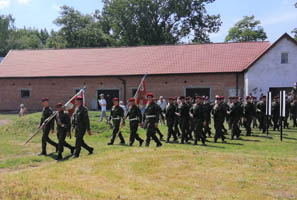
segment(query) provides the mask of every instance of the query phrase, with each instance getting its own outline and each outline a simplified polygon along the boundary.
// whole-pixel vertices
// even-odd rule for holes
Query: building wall
[[[50,105],[53,106],[58,102],[64,103],[75,94],[75,90],[86,85],[87,89],[86,95],[87,105],[90,109],[97,109],[97,100],[98,96],[97,91],[99,89],[119,89],[120,100],[124,100],[124,86],[123,81],[113,77],[79,77],[75,78],[31,78],[9,79],[0,79],[0,110],[17,110],[20,104],[23,103],[30,111],[41,110],[40,99],[47,96],[50,100]],[[216,94],[227,96],[232,95],[236,88],[236,73],[221,73],[219,74],[204,74],[182,75],[168,75],[148,76],[146,79],[147,92],[152,92],[157,96],[161,95],[165,97],[185,95],[186,88],[210,88],[211,99],[214,99]],[[142,77],[140,76],[132,76],[130,77],[120,77],[126,81],[126,99],[132,96],[132,90],[137,88]],[[238,74],[238,82],[239,90],[242,94],[244,78],[242,74]],[[21,98],[21,89],[30,89],[30,98]]]
[[[291,41],[286,38],[283,38],[248,70],[244,75],[245,89],[245,95],[251,93],[255,96],[259,97],[262,93],[266,94],[269,90],[269,88],[286,87],[292,87],[297,80],[297,45]],[[289,56],[289,64],[281,64],[281,52],[288,52]]]

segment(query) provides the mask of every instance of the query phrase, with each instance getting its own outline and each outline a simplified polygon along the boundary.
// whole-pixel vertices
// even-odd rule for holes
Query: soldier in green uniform
[[[293,102],[291,104],[291,114],[293,122],[293,127],[297,127],[297,98],[296,96],[293,100]]]
[[[266,107],[266,96],[262,96],[261,98],[260,96],[260,100],[257,104],[257,110],[256,110],[258,114],[259,124],[259,129],[262,130],[262,133],[265,133],[267,128],[267,124]]]
[[[178,142],[178,137],[177,139],[176,132],[174,130],[174,126],[176,118],[176,113],[175,115],[176,109],[176,108],[174,104],[174,100],[173,98],[169,98],[169,102],[167,106],[166,107],[165,111],[166,119],[168,130],[168,134],[167,138],[166,143],[168,143],[170,142],[170,138],[173,136],[174,140],[174,142]]]
[[[206,113],[204,112],[203,103],[203,98],[200,96],[196,96],[196,102],[191,110],[191,117],[193,118],[194,126],[194,132],[195,138],[194,145],[197,145],[199,139],[199,141],[201,140],[203,145],[205,145],[205,142],[206,138],[204,133],[203,132],[203,127],[206,123],[207,118],[206,117]]]
[[[206,122],[204,128],[204,132],[206,135],[207,133],[210,138],[211,136],[211,130],[210,126],[211,122],[211,114],[212,106],[209,101],[209,97],[207,96],[205,97],[204,98],[203,109],[205,114],[206,120],[205,118]]]
[[[181,103],[179,106],[178,112],[176,113],[180,118],[181,129],[182,135],[181,144],[187,143],[188,142],[189,124],[190,118],[190,114],[189,116],[190,109],[189,105],[185,102],[185,97],[183,96],[180,97]]]
[[[255,115],[254,104],[250,101],[253,99],[249,96],[247,96],[246,99],[246,104],[244,106],[244,116],[243,114],[244,118],[244,126],[246,130],[246,136],[251,136],[251,128],[252,120]]]
[[[277,96],[275,97],[274,98],[274,102],[272,103],[272,107],[271,111],[273,124],[273,131],[277,130],[275,129],[279,130],[280,114],[280,110],[279,97]]]
[[[66,136],[70,137],[71,125],[71,120],[69,115],[64,113],[63,107],[62,103],[58,103],[56,106],[57,112],[56,119],[57,129],[58,145],[58,155],[57,160],[59,160],[63,159],[62,154],[64,150],[64,147],[66,147],[70,149],[72,156],[74,153],[75,147],[72,146],[65,141],[66,137]]]
[[[58,144],[50,139],[49,136],[50,131],[54,132],[54,119],[53,119],[47,123],[43,128],[42,131],[43,131],[42,140],[42,150],[40,154],[38,155],[47,155],[47,151],[46,149],[47,143],[48,143],[55,147],[57,152],[58,148]],[[48,103],[48,98],[42,98],[41,100],[43,108],[41,121],[40,122],[40,126],[42,125],[45,120],[53,114],[53,112]]]
[[[180,117],[176,115],[175,117],[174,126],[174,131],[177,137],[180,137],[181,136],[181,132],[179,127],[180,123]],[[177,114],[179,107],[179,105],[177,101],[177,97],[174,97],[174,103],[173,103],[176,109],[175,113],[176,112]]]
[[[130,106],[129,104],[129,109],[127,113],[126,117],[129,117],[130,127],[130,141],[129,145],[132,146],[135,140],[135,139],[139,142],[139,146],[143,146],[142,145],[144,141],[144,140],[140,138],[138,134],[137,135],[138,126],[141,126],[142,124],[142,115],[141,111],[135,103],[135,98],[130,98],[129,100]]]
[[[285,113],[284,124],[284,128],[290,129],[289,128],[289,122],[288,122],[291,111],[291,105],[290,100],[289,102],[287,95],[286,97],[286,102]]]
[[[257,107],[257,97],[253,96],[252,97],[252,101],[254,108],[254,115],[252,121],[252,127],[254,128],[258,128],[258,125],[257,120],[259,119],[258,114],[256,111]]]
[[[147,95],[147,99],[148,101],[145,110],[144,114],[145,126],[147,129],[146,140],[146,144],[147,148],[150,144],[151,137],[156,143],[158,148],[162,146],[162,144],[158,138],[156,136],[156,128],[158,128],[159,116],[160,115],[158,105],[153,101],[153,97],[154,97],[152,93],[148,93]]]
[[[160,113],[159,116],[160,117],[161,115],[161,119],[165,118],[163,116],[163,112],[161,107],[156,103],[157,101],[156,100],[158,99],[153,98],[153,100],[157,106],[159,110],[158,112]],[[164,136],[158,127],[157,129],[156,127],[156,132],[159,136],[160,137],[160,141],[163,141]]]
[[[190,117],[189,120],[189,126],[187,136],[187,140],[190,141],[188,140],[193,140],[193,136],[192,133],[194,132],[195,126],[193,118]],[[192,97],[186,97],[186,103],[188,106],[190,110],[193,106],[195,100],[192,99]]]
[[[243,110],[242,112],[242,108],[239,102],[238,101],[238,97],[233,97],[232,100],[232,104],[231,104],[229,113],[230,115],[231,128],[232,132],[231,138],[233,141],[235,135],[236,136],[238,140],[240,137],[241,131],[239,127],[239,122],[242,116]]]
[[[78,158],[80,154],[81,150],[81,147],[85,148],[89,153],[90,154],[88,155],[93,154],[94,149],[86,144],[84,140],[84,138],[86,131],[87,131],[89,135],[93,135],[92,134],[90,127],[90,122],[88,114],[88,109],[84,106],[83,105],[83,97],[81,96],[77,96],[75,102],[76,109],[74,114],[73,123],[72,123],[75,130],[75,138],[76,136],[75,149],[74,158]]]
[[[125,143],[124,137],[123,136],[120,130],[120,126],[121,124],[123,125],[125,124],[124,119],[124,111],[119,105],[119,100],[118,98],[114,98],[113,100],[113,104],[114,104],[111,111],[109,121],[113,120],[112,121],[113,125],[113,130],[111,139],[108,145],[113,145],[115,140],[118,135],[120,139],[120,145],[124,145]]]
[[[223,125],[225,120],[225,117],[227,112],[226,108],[223,103],[223,101],[224,97],[220,96],[216,96],[216,102],[212,110],[212,112],[214,119],[215,134],[214,138],[214,142],[216,143],[218,138],[221,138],[223,143],[225,143],[224,129]]]

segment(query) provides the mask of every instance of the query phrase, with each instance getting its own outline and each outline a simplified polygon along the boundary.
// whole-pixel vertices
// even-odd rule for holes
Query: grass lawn
[[[85,199],[89,200],[100,199],[142,200],[147,199],[157,200],[162,199],[177,200],[224,199],[297,199],[297,128],[284,131],[284,140],[280,143],[279,132],[270,131],[269,136],[254,130],[252,137],[242,137],[242,140],[228,140],[228,144],[214,143],[212,137],[206,146],[197,145],[165,144],[160,148],[156,148],[153,140],[149,148],[143,147],[139,148],[137,141],[134,147],[116,145],[112,146],[107,146],[111,132],[108,125],[104,123],[98,123],[99,114],[95,112],[90,112],[92,128],[94,135],[85,137],[87,143],[95,148],[95,154],[88,156],[86,151],[82,150],[81,157],[77,159],[69,158],[62,162],[56,162],[54,159],[57,154],[53,153],[46,157],[36,155],[41,151],[41,133],[34,140],[24,147],[24,142],[34,131],[39,123],[40,113],[31,114],[19,119],[16,115],[0,115],[1,120],[9,119],[11,123],[0,126],[0,199]],[[129,135],[128,127],[124,127],[123,132],[127,143]],[[140,129],[140,136],[145,139],[145,131]],[[48,153],[54,152],[54,148],[48,145]],[[166,126],[161,126],[161,131],[166,135]],[[65,149],[64,157],[70,155],[69,149]],[[74,145],[74,138],[67,140]],[[55,133],[50,137],[57,141]],[[116,143],[120,143],[117,138]]]

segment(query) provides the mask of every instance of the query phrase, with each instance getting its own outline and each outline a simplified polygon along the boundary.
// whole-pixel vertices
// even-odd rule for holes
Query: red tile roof
[[[78,76],[107,76],[120,75],[118,76],[131,75],[156,74],[177,74],[200,73],[242,72],[244,70],[270,46],[270,42],[248,42],[244,43],[225,43],[207,44],[160,46],[131,47],[113,48],[79,49],[45,50],[11,50],[0,65],[0,77],[55,77]]]

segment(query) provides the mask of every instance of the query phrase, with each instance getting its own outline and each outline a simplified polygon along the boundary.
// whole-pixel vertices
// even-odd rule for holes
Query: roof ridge
[[[270,43],[270,41],[248,41],[244,42],[226,42],[208,43],[197,43],[179,44],[170,44],[152,45],[148,45],[130,46],[116,46],[98,47],[91,47],[73,48],[59,48],[61,49],[51,48],[33,49],[13,49],[9,51],[46,51],[57,50],[55,51],[61,50],[59,51],[66,50],[87,50],[106,49],[114,49],[133,48],[141,48],[148,47],[146,48],[163,47],[171,47],[190,46],[194,46],[213,45],[220,45],[239,44],[243,44],[254,43],[252,44],[259,43]]]

